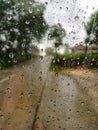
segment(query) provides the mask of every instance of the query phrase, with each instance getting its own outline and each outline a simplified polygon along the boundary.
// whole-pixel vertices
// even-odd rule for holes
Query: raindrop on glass
[[[85,22],[82,22],[82,26],[84,27],[85,26]]]
[[[66,7],[66,11],[68,11],[68,7]]]
[[[29,12],[31,15],[32,11],[32,8],[29,8]]]
[[[52,34],[50,32],[48,35],[48,39],[51,39],[52,38]]]
[[[48,5],[48,2],[45,2],[46,5]]]
[[[86,6],[86,9],[90,8],[88,7],[90,6]]]
[[[30,23],[27,19],[25,23],[28,24]]]
[[[14,57],[14,54],[13,53],[9,53],[9,57],[12,58]]]
[[[8,20],[11,20],[12,18],[13,17],[9,14],[7,17]]]
[[[75,16],[74,18],[77,22],[79,20],[79,16]]]
[[[73,3],[77,2],[75,1],[77,0],[73,0]]]

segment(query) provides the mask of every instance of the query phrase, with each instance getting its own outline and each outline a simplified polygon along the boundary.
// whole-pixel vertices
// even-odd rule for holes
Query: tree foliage
[[[61,24],[56,24],[58,25],[54,25],[50,27],[49,39],[55,39],[56,40],[54,44],[55,44],[55,47],[57,47],[61,45],[62,45],[63,41],[62,41],[66,34],[64,29]]]
[[[43,5],[35,2],[33,1],[31,5],[31,2],[29,7],[28,5],[26,9],[26,5],[24,3],[25,6],[21,6],[21,4],[20,4],[16,2],[16,3],[12,0],[0,0],[0,64],[2,64],[5,66],[9,64],[13,64],[14,61],[14,63],[19,62],[28,58],[30,50],[29,52],[29,50],[31,46],[32,39],[35,38],[38,42],[43,37],[45,33],[48,28],[48,24],[47,26],[45,19],[44,21],[43,14],[45,9]]]
[[[95,12],[95,13],[91,15],[90,19],[85,27],[86,29],[87,35],[88,35],[85,41],[86,43],[89,42],[91,44],[96,44],[98,47],[98,11]]]
[[[47,47],[45,51],[47,55],[50,55],[54,53],[54,48],[48,47],[48,49]]]

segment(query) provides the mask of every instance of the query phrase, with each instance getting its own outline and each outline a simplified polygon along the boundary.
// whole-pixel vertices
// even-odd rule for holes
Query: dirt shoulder
[[[68,69],[64,69],[60,70],[60,73],[65,74],[66,74],[71,77],[71,78],[75,80],[75,81],[78,85],[78,89],[82,91],[90,98],[92,106],[93,106],[94,110],[98,113],[98,69],[89,69],[83,68],[79,67],[81,68]]]

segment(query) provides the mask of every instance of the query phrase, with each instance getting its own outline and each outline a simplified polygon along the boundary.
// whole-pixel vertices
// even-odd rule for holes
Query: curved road
[[[0,72],[0,130],[98,130],[98,113],[96,113],[93,109],[92,105],[90,102],[90,98],[81,90],[79,88],[78,84],[72,79],[68,76],[63,75],[52,72],[49,71],[49,66],[51,59],[51,57],[46,57],[42,59],[40,59],[32,60],[28,62]]]

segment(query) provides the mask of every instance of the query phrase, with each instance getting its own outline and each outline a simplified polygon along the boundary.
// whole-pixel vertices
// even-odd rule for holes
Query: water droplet
[[[29,13],[31,14],[33,12],[31,7],[30,9],[29,7]]]
[[[52,39],[52,34],[50,33],[49,32],[48,37],[49,40]]]
[[[40,82],[42,79],[42,77],[40,75],[39,78]]]
[[[54,63],[57,61],[53,60],[53,64]]]
[[[60,59],[57,59],[58,62],[60,62]]]
[[[92,60],[93,61],[95,61],[94,57]]]
[[[86,6],[86,9],[90,8],[88,7],[90,6]]]
[[[68,11],[68,7],[66,7],[66,11]]]
[[[9,53],[9,57],[12,58],[14,57],[14,54],[13,53]]]
[[[22,47],[23,48],[25,48],[25,44],[23,42]]]
[[[58,25],[56,26],[61,27],[61,24],[59,23],[56,24]]]
[[[65,58],[64,56],[63,60],[67,59]]]
[[[45,2],[46,5],[48,5],[48,2]]]
[[[32,93],[31,90],[28,94],[29,98],[32,94]]]
[[[81,102],[82,107],[84,104],[84,102]]]
[[[8,20],[10,21],[12,18],[13,17],[9,14],[7,17]]]
[[[40,56],[40,59],[43,60],[43,56]]]
[[[24,3],[24,2],[22,2],[21,4],[23,7]]]
[[[60,7],[60,11],[62,8],[63,7]]]
[[[32,114],[31,110],[30,112],[29,110],[29,116],[33,115]]]
[[[75,16],[74,18],[77,22],[79,20],[79,16]]]
[[[82,26],[84,27],[85,26],[85,22],[82,22]]]
[[[71,85],[69,84],[71,83],[67,83],[67,86]]]
[[[25,23],[28,24],[30,23],[27,19]]]
[[[91,63],[91,66],[93,66],[93,63]]]
[[[93,11],[95,8],[96,7],[93,7]]]
[[[94,40],[95,38],[95,36],[92,32],[90,35],[90,40]]]
[[[85,57],[85,60],[89,58]]]
[[[20,95],[21,99],[24,95],[24,93],[21,93]]]
[[[16,63],[18,62],[17,59],[14,59],[13,62]]]
[[[3,119],[4,117],[3,113],[2,115],[1,113],[0,118]]]
[[[75,1],[77,0],[73,0],[73,3],[77,2]]]
[[[63,37],[65,34],[65,30],[63,28],[62,33]]]
[[[32,5],[34,3],[30,1],[29,0],[29,5]]]

